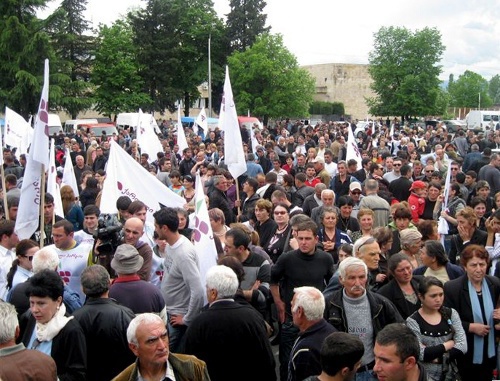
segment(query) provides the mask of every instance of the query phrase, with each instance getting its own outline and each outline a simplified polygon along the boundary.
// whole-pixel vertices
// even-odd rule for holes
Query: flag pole
[[[240,198],[239,183],[238,178],[235,178],[236,194],[236,199],[239,201],[241,201]],[[240,206],[237,207],[237,215],[240,215],[241,213],[241,203],[240,202]]]
[[[44,247],[45,224],[44,209],[45,201],[44,203],[45,197],[45,182],[46,184],[45,175],[45,167],[42,163],[41,174],[40,195],[40,248]],[[53,221],[53,223],[55,219],[54,217]],[[54,212],[55,214],[55,210],[54,208]]]
[[[3,198],[5,218],[6,220],[10,220],[10,217],[8,211],[7,194],[5,178],[5,172],[4,167],[5,166],[1,165],[1,174],[2,180]]]
[[[208,45],[208,99],[209,117],[212,117],[212,90],[211,61],[211,34],[209,34]]]

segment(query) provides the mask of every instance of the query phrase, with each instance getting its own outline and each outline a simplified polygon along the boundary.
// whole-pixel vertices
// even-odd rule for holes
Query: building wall
[[[365,119],[368,115],[368,107],[365,101],[365,97],[372,97],[374,94],[370,88],[372,80],[368,72],[368,65],[354,64],[341,64],[331,63],[329,64],[323,64],[303,66],[316,80],[316,92],[313,98],[318,101],[333,102],[343,102],[345,109],[345,113],[356,119]]]

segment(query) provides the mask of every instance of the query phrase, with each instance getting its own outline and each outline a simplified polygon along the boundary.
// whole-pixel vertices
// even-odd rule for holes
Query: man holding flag
[[[40,206],[43,200],[40,195],[44,190],[44,169],[49,167],[49,147],[48,124],[48,105],[49,83],[49,61],[45,59],[44,81],[38,113],[36,119],[34,132],[22,186],[20,203],[17,215],[15,229],[20,239],[25,239],[31,237],[36,230],[39,224],[40,214]]]

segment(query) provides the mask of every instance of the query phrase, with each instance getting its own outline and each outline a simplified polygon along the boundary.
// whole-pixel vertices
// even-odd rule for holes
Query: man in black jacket
[[[82,288],[87,297],[87,301],[83,307],[74,312],[73,316],[80,324],[85,334],[87,346],[87,380],[109,381],[124,369],[135,361],[135,357],[129,349],[126,333],[129,323],[135,316],[132,310],[119,304],[108,296],[109,292],[110,278],[106,269],[98,264],[85,268],[81,275]],[[113,354],[113,361],[110,361],[110,354]]]
[[[349,333],[359,337],[363,343],[365,350],[358,373],[366,373],[367,378],[375,366],[374,348],[376,335],[387,325],[391,323],[403,323],[404,321],[393,304],[386,298],[370,291],[366,287],[368,276],[368,268],[363,260],[353,257],[348,257],[342,261],[339,267],[339,279],[343,288],[330,294],[325,294],[326,306],[325,314],[327,320],[340,331]],[[358,248],[363,250],[364,255],[380,255],[380,249],[377,242],[363,244]],[[360,379],[364,379],[362,374]]]

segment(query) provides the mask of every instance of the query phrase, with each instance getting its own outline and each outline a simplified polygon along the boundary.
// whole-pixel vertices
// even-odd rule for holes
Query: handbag
[[[456,359],[450,359],[449,355],[450,354],[446,353],[443,355],[442,374],[441,381],[462,381],[462,379],[459,374],[457,363]]]

